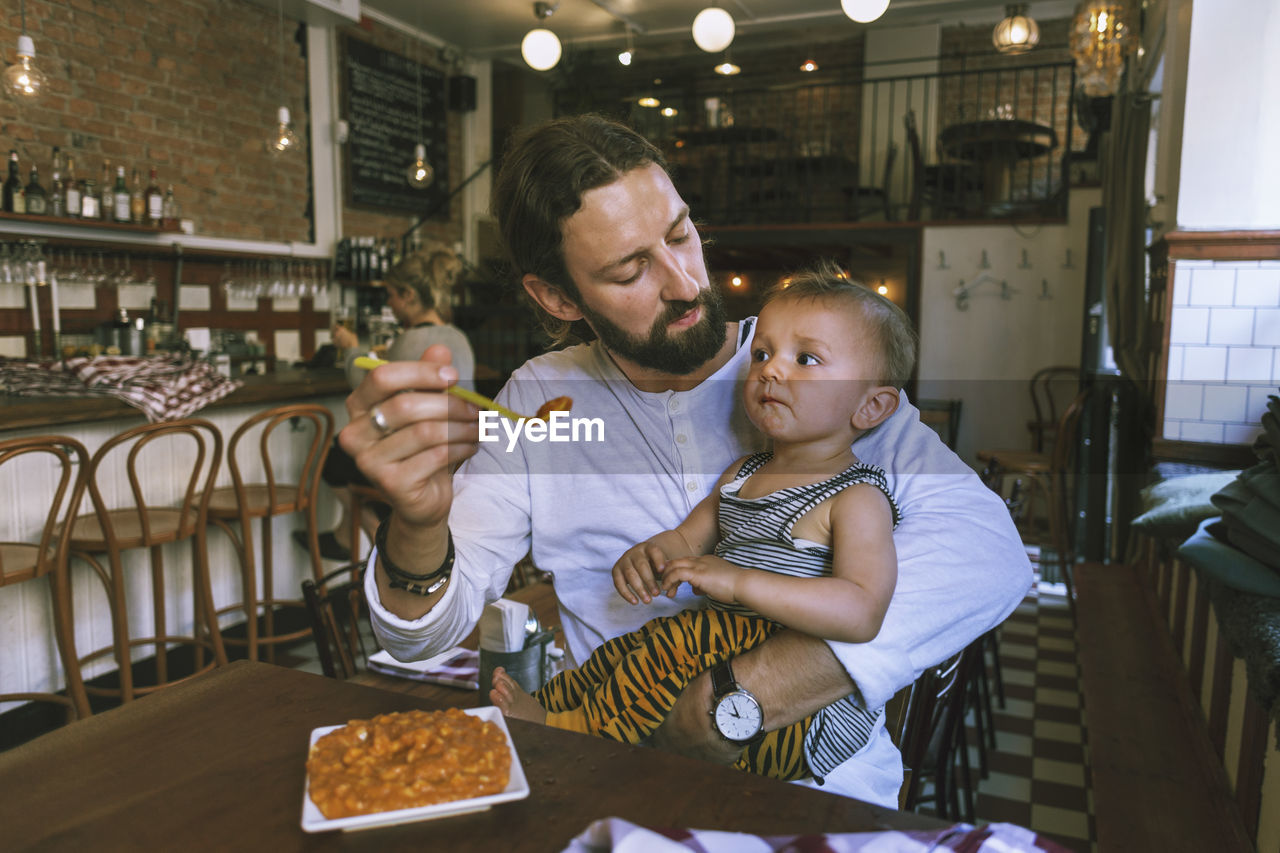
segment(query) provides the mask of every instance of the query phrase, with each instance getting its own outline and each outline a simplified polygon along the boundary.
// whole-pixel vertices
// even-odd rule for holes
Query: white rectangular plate
[[[503,791],[495,794],[427,806],[329,820],[325,818],[310,798],[308,781],[304,793],[301,826],[305,832],[321,832],[339,829],[353,830],[428,820],[487,809],[495,804],[526,798],[531,791],[502,713],[495,707],[487,707],[464,709],[465,713],[496,724],[502,731],[511,752],[511,763],[508,785]],[[313,746],[320,737],[343,726],[336,725],[312,729],[309,744]]]

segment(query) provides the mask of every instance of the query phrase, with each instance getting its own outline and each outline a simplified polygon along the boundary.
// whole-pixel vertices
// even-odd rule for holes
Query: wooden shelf
[[[179,233],[181,227],[177,224],[167,227],[157,227],[146,225],[98,220],[90,220],[74,217],[61,217],[0,212],[0,221],[21,222],[40,224],[68,225],[110,232],[159,233]]]

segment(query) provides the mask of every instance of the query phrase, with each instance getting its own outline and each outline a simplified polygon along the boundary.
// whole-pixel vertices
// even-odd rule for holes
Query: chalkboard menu
[[[440,71],[350,36],[343,36],[343,76],[344,116],[349,126],[345,154],[347,201],[350,206],[424,214],[440,205],[436,215],[448,218],[448,206],[441,204],[448,193],[448,158],[445,75]],[[410,187],[405,176],[417,143],[425,144],[428,161],[435,171],[434,182],[423,190]],[[421,129],[418,124],[419,72],[421,76]]]

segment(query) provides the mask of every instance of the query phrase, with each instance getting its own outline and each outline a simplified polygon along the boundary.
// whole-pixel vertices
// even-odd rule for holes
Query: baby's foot
[[[531,694],[527,692],[504,671],[503,667],[496,667],[492,675],[492,688],[489,693],[490,700],[506,716],[544,724],[546,720],[546,711]]]

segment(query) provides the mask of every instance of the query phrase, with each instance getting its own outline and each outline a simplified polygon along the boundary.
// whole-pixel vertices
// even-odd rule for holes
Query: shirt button
[[[695,492],[697,489],[697,484],[691,481],[686,484],[687,491],[691,492]]]
[[[684,445],[687,441],[687,436],[682,433],[676,436],[676,443]]]
[[[680,401],[677,399],[671,399],[669,403],[669,410],[673,412],[680,410]]]

